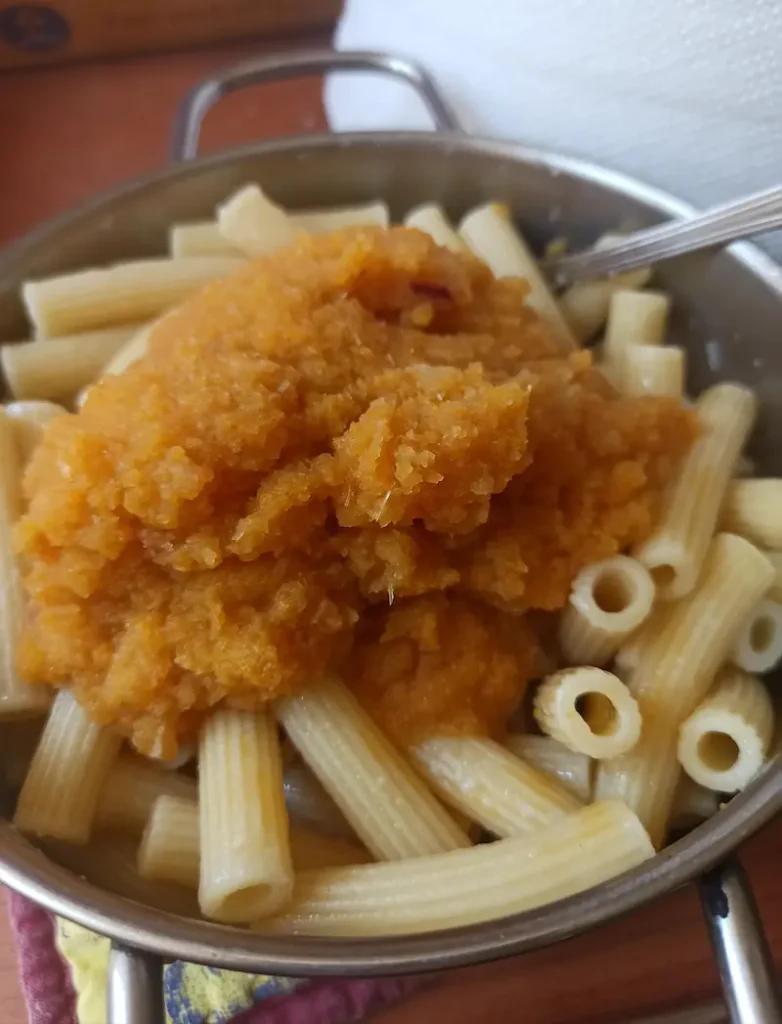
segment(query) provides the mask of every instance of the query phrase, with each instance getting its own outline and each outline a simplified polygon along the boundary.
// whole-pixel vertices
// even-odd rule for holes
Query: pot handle
[[[112,943],[108,968],[106,1018],[108,1024],[165,1024],[166,1019],[163,997],[163,962],[160,957],[140,950]]]
[[[730,857],[699,880],[699,893],[722,984],[724,997],[732,1024],[780,1024],[782,1017],[772,961],[761,921],[748,877],[737,860]]]
[[[244,62],[219,72],[197,85],[186,97],[176,115],[171,146],[171,159],[177,163],[196,157],[202,122],[208,110],[223,96],[246,87],[286,79],[338,71],[372,71],[398,78],[414,88],[430,113],[436,129],[444,131],[460,131],[461,127],[455,115],[430,76],[415,62],[394,55],[367,51],[353,51],[343,52],[323,49],[263,57]]]

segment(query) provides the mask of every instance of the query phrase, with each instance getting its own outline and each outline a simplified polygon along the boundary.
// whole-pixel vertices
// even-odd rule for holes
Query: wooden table
[[[212,69],[270,47],[259,43],[238,47],[99,65],[0,75],[0,246],[49,216],[110,185],[165,162],[172,115],[184,91]],[[533,1024],[606,1024],[716,995],[717,980],[694,890],[684,890],[623,920],[562,945],[517,960],[466,970],[444,979],[400,1010],[380,1016],[386,1024],[421,1024],[446,1020],[453,1024],[494,1024],[499,1021]],[[318,82],[300,80],[230,97],[207,120],[203,137],[206,150],[259,137],[311,130],[324,126]],[[778,961],[782,965],[782,824],[778,822],[748,845],[746,857]],[[4,1024],[22,1024],[25,1018],[16,980],[13,949],[5,920],[0,917],[0,1007]]]

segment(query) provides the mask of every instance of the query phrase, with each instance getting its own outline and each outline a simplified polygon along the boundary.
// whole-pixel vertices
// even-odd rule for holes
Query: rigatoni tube
[[[636,702],[623,682],[614,675],[598,668],[581,667],[563,670],[550,676],[542,682],[536,691],[534,709],[535,717],[542,731],[572,749],[596,759],[614,758],[631,749],[637,743],[641,730],[641,717]]]
[[[202,729],[199,742],[199,790],[201,854],[199,900],[204,915],[228,923],[246,922],[274,912],[288,901],[292,889],[293,873],[288,838],[288,822],[284,800],[278,730],[273,717],[265,712],[218,710],[208,718]]]
[[[249,185],[242,188],[217,208],[217,221],[220,232],[226,240],[250,257],[268,254],[292,242],[295,238],[298,229],[286,212],[279,206],[271,201],[257,185]]]
[[[138,324],[0,346],[0,360],[5,377],[15,398],[30,399],[66,400],[98,377],[103,367],[138,330]]]
[[[619,367],[621,373],[626,358],[631,348],[638,345],[659,346],[664,340],[670,308],[670,298],[664,293],[650,291],[616,290],[611,297],[603,347],[604,358],[607,363]]]
[[[295,761],[285,766],[283,778],[286,805],[289,815],[293,821],[302,823],[324,834],[349,838],[355,834],[337,806],[307,766],[300,762]]]
[[[555,778],[582,802],[588,802],[591,798],[593,761],[587,755],[573,751],[552,737],[528,733],[513,733],[506,737],[505,744],[512,753],[538,770]]]
[[[527,281],[530,291],[526,301],[551,327],[562,344],[564,351],[576,347],[575,338],[549,286],[532,253],[515,227],[508,207],[495,203],[489,203],[473,210],[465,216],[459,226],[459,233],[472,252],[485,262],[497,277],[521,277]]]
[[[681,725],[678,742],[678,760],[689,777],[704,787],[723,793],[733,793],[746,787],[761,770],[768,754],[774,729],[774,711],[770,695],[764,685],[752,676],[737,670],[728,670],[721,675],[716,688]]]
[[[728,486],[721,512],[720,522],[721,528],[734,532],[761,546],[773,549],[782,549],[782,479],[762,478],[733,480]]]
[[[118,753],[121,741],[119,734],[94,723],[69,690],[60,690],[56,697],[20,792],[12,823],[23,833],[83,844],[89,840],[96,812],[100,788]]]
[[[156,800],[163,795],[196,801],[198,793],[198,784],[196,780],[180,773],[163,769],[138,756],[123,753],[117,758],[101,785],[95,819],[96,827],[140,835],[143,831]]]
[[[499,837],[529,834],[543,828],[580,806],[578,799],[555,779],[528,764],[491,739],[462,737],[435,737],[419,744],[409,750],[412,760],[432,788],[444,801]]]
[[[189,294],[213,280],[227,276],[244,265],[245,260],[228,257],[202,257],[187,259],[152,259],[121,263],[107,268],[91,269],[24,283],[21,296],[38,337],[49,338],[144,320],[157,315],[181,301]]]
[[[634,555],[649,569],[657,585],[658,596],[665,600],[681,598],[691,592],[697,581],[708,546],[715,529],[727,487],[736,461],[752,429],[758,401],[750,389],[738,384],[718,384],[700,395],[697,406],[702,432],[683,462],[666,504],[661,522],[653,534],[634,551]]]
[[[223,256],[242,257],[241,251],[224,238],[214,220],[172,224],[169,229],[169,252],[173,258],[187,258],[205,256]]]
[[[351,936],[409,934],[458,927],[515,914],[584,891],[642,863],[653,855],[653,846],[636,816],[618,800],[593,804],[563,818],[533,836],[510,838],[464,850],[399,862],[307,872],[298,876],[292,902],[282,915],[259,923],[259,930],[280,934]]]
[[[601,666],[607,663],[625,638],[641,625],[651,612],[655,594],[655,585],[647,569],[637,560],[624,556],[617,556],[585,567],[574,579],[568,603],[561,614],[559,634],[560,646],[565,663],[572,665],[582,664]]]
[[[0,717],[42,713],[51,703],[51,691],[46,687],[28,684],[19,678],[16,665],[17,641],[21,625],[24,600],[13,548],[12,533],[21,508],[21,469],[16,422],[0,408],[0,586],[3,596],[0,606]]]
[[[409,764],[391,743],[341,682],[333,678],[326,678],[310,684],[300,696],[281,699],[276,706],[278,717],[289,737],[363,843],[378,860],[392,860],[423,856],[471,845],[468,836],[460,829]]]
[[[782,602],[766,599],[758,604],[740,627],[731,651],[730,660],[739,668],[749,672],[763,674],[771,671],[782,661]]]
[[[424,203],[412,209],[405,217],[404,222],[405,226],[417,229],[427,234],[439,245],[447,248],[456,253],[464,253],[466,249],[465,244],[450,224],[441,206],[436,203]]]
[[[390,222],[389,208],[385,202],[379,200],[350,206],[297,211],[288,214],[295,227],[310,234],[318,235],[353,227],[362,227],[371,226],[388,227]]]
[[[682,397],[684,393],[686,372],[686,351],[679,346],[662,346],[636,345],[627,350],[619,380],[620,387],[623,393],[629,396],[651,395],[655,396]]]
[[[623,800],[637,813],[658,848],[665,838],[680,772],[676,754],[679,727],[705,696],[727,654],[738,628],[772,582],[775,570],[761,552],[742,538],[728,534],[718,534],[710,545],[698,586],[691,595],[672,606],[660,630],[646,647],[632,678],[632,687],[644,724],[640,740],[631,752],[598,765],[595,787],[596,798],[616,797]]]

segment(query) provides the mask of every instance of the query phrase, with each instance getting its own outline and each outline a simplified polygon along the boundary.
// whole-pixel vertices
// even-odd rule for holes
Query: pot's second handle
[[[197,156],[200,131],[204,116],[214,103],[229,93],[246,87],[284,79],[338,71],[371,71],[393,76],[409,84],[414,88],[429,111],[437,130],[460,130],[458,120],[429,75],[415,62],[394,55],[367,51],[339,52],[325,49],[263,57],[233,66],[203,81],[189,93],[177,113],[172,140],[171,153],[173,161],[184,161]]]
[[[699,883],[701,901],[722,982],[724,996],[733,1024],[780,1024],[782,1017],[772,962],[762,925],[749,881],[743,869],[736,860],[728,860],[704,876]]]
[[[149,953],[112,943],[108,969],[106,1019],[108,1024],[165,1024],[166,1019],[163,994],[163,962],[161,958]]]

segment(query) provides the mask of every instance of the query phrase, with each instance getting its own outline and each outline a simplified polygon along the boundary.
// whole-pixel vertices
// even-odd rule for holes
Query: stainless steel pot
[[[174,134],[174,166],[132,182],[42,226],[0,255],[0,339],[22,337],[25,329],[17,288],[25,278],[165,251],[167,225],[173,221],[208,217],[218,201],[247,180],[259,180],[279,202],[295,208],[386,198],[397,216],[420,201],[438,199],[454,217],[490,197],[507,200],[534,245],[562,233],[578,246],[617,226],[639,227],[692,213],[691,207],[655,189],[601,167],[515,144],[464,136],[425,72],[405,61],[381,55],[316,53],[249,62],[203,83],[185,101]],[[782,760],[778,757],[746,791],[714,818],[640,868],[578,896],[510,918],[435,934],[367,940],[267,937],[153,910],[99,889],[47,859],[15,832],[5,819],[0,821],[0,880],[54,912],[112,938],[108,1019],[123,1024],[155,1024],[163,1019],[160,985],[163,960],[180,959],[241,970],[292,975],[375,975],[423,972],[505,957],[573,936],[696,879],[723,978],[730,1016],[741,1024],[769,1024],[780,1019],[767,952],[746,878],[730,856],[735,849],[782,808]],[[782,475],[782,350],[778,342],[782,319],[782,271],[755,247],[745,244],[670,262],[659,269],[660,284],[674,296],[676,341],[689,349],[692,385],[696,390],[716,379],[742,379],[758,391],[764,404],[752,451],[763,473]],[[410,82],[428,106],[439,132],[307,136],[261,143],[195,160],[200,123],[210,105],[229,91],[273,79],[336,70],[381,70]]]

